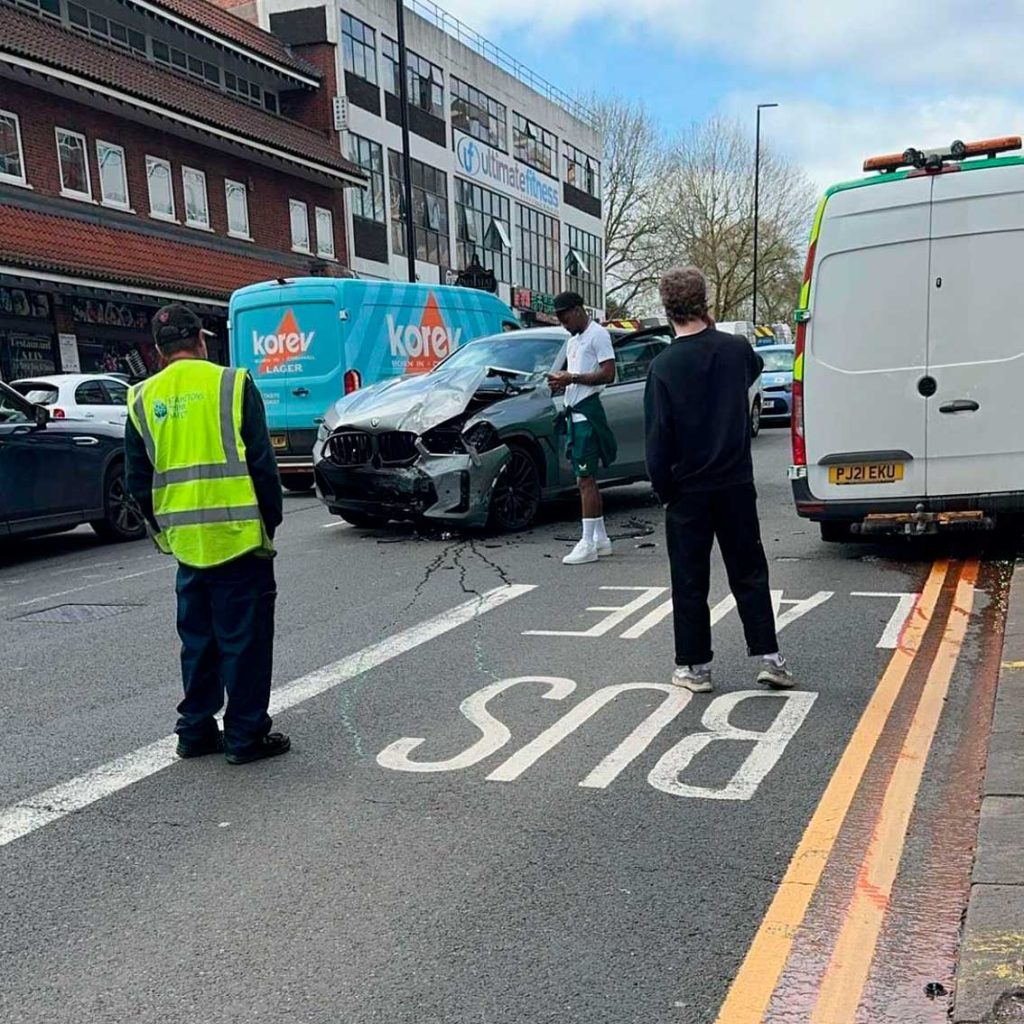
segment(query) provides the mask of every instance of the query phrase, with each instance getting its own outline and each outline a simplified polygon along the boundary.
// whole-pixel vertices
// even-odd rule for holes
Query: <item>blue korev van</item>
[[[483,291],[450,286],[317,277],[264,282],[239,289],[231,296],[229,316],[232,365],[249,368],[265,402],[271,436],[285,487],[300,491],[313,487],[312,454],[319,422],[329,407],[341,396],[389,377],[428,371],[457,347],[473,339],[520,326],[512,310],[494,295]]]

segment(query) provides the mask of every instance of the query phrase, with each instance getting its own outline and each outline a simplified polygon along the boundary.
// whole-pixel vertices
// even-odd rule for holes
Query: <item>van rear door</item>
[[[917,390],[927,366],[927,343],[931,177],[923,177],[838,191],[827,200],[817,244],[804,363],[805,427],[809,490],[818,499],[832,501],[911,497],[926,494],[926,403]]]
[[[928,401],[928,494],[935,496],[1024,490],[1024,446],[1018,420],[1024,389],[1024,337],[1020,328],[1021,269],[1024,265],[1024,165],[986,167],[935,176],[933,189],[929,374],[936,381],[937,391]]]

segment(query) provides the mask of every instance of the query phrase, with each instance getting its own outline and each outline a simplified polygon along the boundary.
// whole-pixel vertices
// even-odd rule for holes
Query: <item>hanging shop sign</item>
[[[493,270],[483,267],[477,255],[474,253],[469,265],[459,273],[455,281],[458,286],[466,287],[493,293],[497,293],[498,283]]]

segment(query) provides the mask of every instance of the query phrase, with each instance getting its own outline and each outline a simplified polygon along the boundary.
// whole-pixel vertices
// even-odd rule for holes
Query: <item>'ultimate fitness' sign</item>
[[[455,151],[458,170],[467,177],[485,186],[496,187],[518,199],[557,215],[560,204],[559,186],[556,181],[465,134],[455,130]]]

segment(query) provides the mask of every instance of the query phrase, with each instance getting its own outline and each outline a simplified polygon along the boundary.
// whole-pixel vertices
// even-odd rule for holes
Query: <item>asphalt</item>
[[[900,875],[917,894],[947,800],[962,801],[958,821],[977,822],[983,764],[965,721],[984,697],[975,680],[994,673],[986,638],[1000,625],[1009,564],[983,544],[825,545],[792,511],[785,475],[786,431],[766,430],[755,443],[764,540],[786,623],[780,637],[807,697],[738,697],[726,720],[745,732],[699,746],[667,792],[647,779],[665,754],[707,728],[713,699],[724,716],[732,693],[757,691],[734,610],[716,626],[716,694],[686,702],[654,686],[607,692],[620,684],[666,684],[672,670],[671,621],[640,625],[669,595],[661,510],[644,485],[608,492],[607,519],[617,545],[614,559],[569,570],[560,564],[577,530],[571,506],[556,506],[533,531],[512,537],[421,536],[408,527],[364,532],[338,524],[309,496],[288,496],[278,558],[277,683],[321,681],[276,719],[295,744],[284,758],[238,769],[213,758],[176,763],[0,846],[0,1020],[7,1022],[372,1022],[673,1022],[710,1024],[716,1016],[790,859],[893,650],[880,646],[899,598],[853,595],[918,593],[936,556],[983,557],[981,589],[949,698],[960,713],[944,718],[932,750]],[[0,803],[38,809],[39,794],[170,734],[178,690],[172,566],[143,543],[110,548],[81,532],[20,543],[0,553]],[[928,950],[896,978],[871,975],[872,1021],[944,1020],[947,1001],[922,994],[929,979],[953,988],[958,923],[968,895],[971,849],[965,839],[967,867],[950,873],[939,896],[948,913],[930,927]],[[488,612],[411,646],[412,628],[511,582],[523,591]],[[869,774],[849,842],[867,833],[886,767]],[[921,902],[899,892],[904,917],[882,939],[888,949],[921,920]],[[787,710],[796,722],[776,746],[752,742]],[[338,661],[373,647],[375,654],[330,686]],[[675,698],[677,715],[637,737],[642,721]],[[461,705],[488,685],[515,679],[483,708]],[[905,987],[907,1008],[887,1017],[885,990]],[[824,894],[814,913],[841,919],[845,901]],[[649,603],[609,624],[606,610],[646,598]],[[712,603],[728,594],[716,557]],[[954,779],[965,749],[977,769]],[[758,770],[739,771],[749,754]]]

